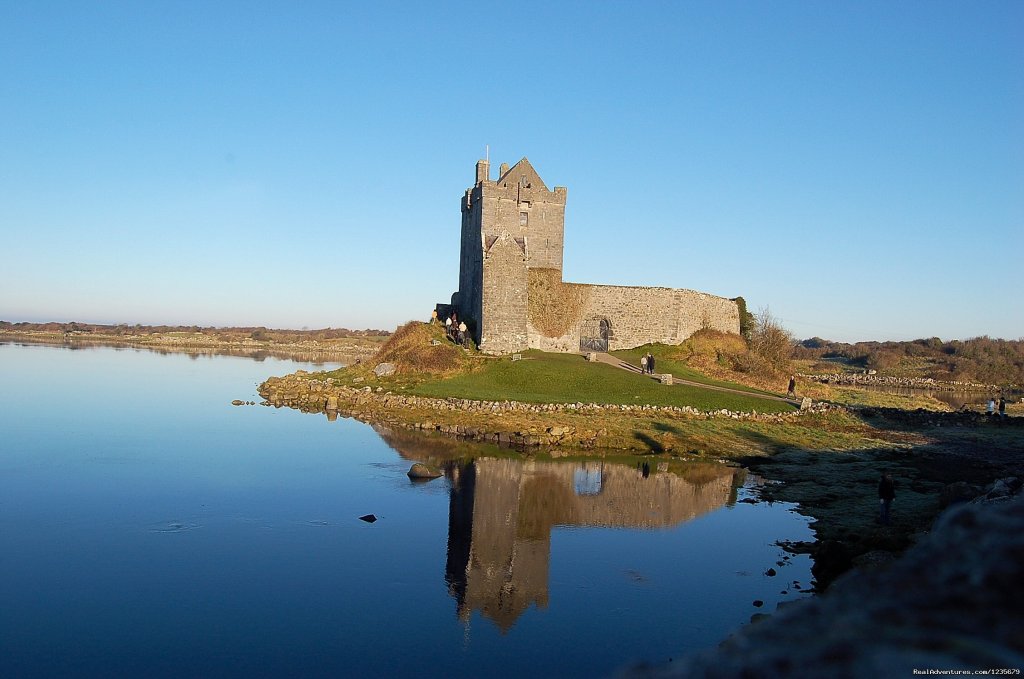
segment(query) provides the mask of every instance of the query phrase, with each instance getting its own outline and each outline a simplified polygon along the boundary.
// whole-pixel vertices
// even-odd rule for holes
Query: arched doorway
[[[591,318],[586,320],[581,324],[580,337],[580,350],[587,352],[593,351],[600,352],[607,352],[609,348],[609,340],[613,335],[610,322],[604,318]]]

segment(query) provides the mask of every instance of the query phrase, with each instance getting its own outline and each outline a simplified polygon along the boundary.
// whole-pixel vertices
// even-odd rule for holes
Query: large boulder
[[[443,475],[441,471],[435,468],[422,463],[414,463],[407,473],[410,479],[418,480],[423,479],[432,479],[437,478]]]
[[[964,481],[958,481],[946,485],[941,489],[939,500],[939,506],[944,509],[954,504],[967,502],[982,494],[982,489],[976,485],[970,484]]]
[[[382,377],[389,376],[395,373],[396,368],[393,363],[380,363],[374,368],[373,373],[378,377]]]

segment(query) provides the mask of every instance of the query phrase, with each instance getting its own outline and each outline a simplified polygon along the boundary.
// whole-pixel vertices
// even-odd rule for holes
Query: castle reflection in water
[[[660,470],[643,464],[635,467],[598,460],[554,462],[498,457],[470,457],[471,444],[456,444],[378,429],[383,438],[405,458],[441,464],[450,487],[449,532],[445,576],[450,594],[455,598],[458,617],[467,623],[475,609],[506,632],[531,605],[547,606],[551,532],[554,527],[609,527],[658,529],[674,526],[736,501],[736,489],[742,482],[743,471],[718,464],[660,465]]]

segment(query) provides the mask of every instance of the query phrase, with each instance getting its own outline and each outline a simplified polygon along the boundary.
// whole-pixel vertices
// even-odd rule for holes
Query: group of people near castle
[[[446,318],[444,323],[446,336],[449,340],[461,346],[465,346],[468,340],[468,328],[464,321],[459,321],[456,311],[452,311],[448,318]],[[436,309],[433,309],[431,319],[431,324],[439,322],[438,314]]]
[[[643,374],[654,374],[655,360],[654,356],[650,352],[643,356],[642,356],[640,361],[641,365],[641,370]]]

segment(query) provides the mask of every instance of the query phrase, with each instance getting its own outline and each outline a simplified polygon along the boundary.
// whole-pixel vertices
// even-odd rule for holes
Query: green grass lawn
[[[725,387],[755,394],[761,394],[779,396],[784,394],[768,392],[737,383],[715,380],[689,367],[685,363],[668,358],[664,355],[670,348],[663,345],[648,345],[632,349],[609,352],[614,356],[639,367],[641,357],[649,352],[656,357],[655,369],[656,373],[670,373],[676,377],[690,381],[708,385]]]
[[[635,374],[600,363],[589,363],[580,355],[527,351],[521,361],[515,361],[505,358],[491,362],[479,371],[441,380],[430,380],[409,386],[407,392],[424,396],[465,398],[475,400],[512,400],[537,403],[560,403],[645,404],[665,406],[692,406],[702,410],[725,409],[738,411],[785,412],[793,410],[793,406],[782,402],[762,399],[753,394],[749,396],[708,390],[684,385],[662,385],[652,378]]]

